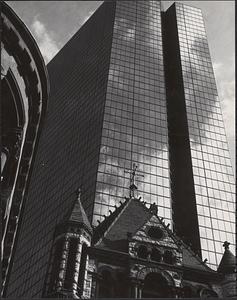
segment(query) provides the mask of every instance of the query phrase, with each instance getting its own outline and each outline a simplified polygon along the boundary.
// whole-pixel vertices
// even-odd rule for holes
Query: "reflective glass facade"
[[[176,3],[176,13],[183,80],[189,133],[193,172],[197,207],[199,228],[203,258],[207,258],[210,266],[213,267],[219,263],[223,252],[222,245],[225,239],[234,245],[235,227],[234,206],[234,179],[220,106],[208,45],[202,14],[200,9]]]
[[[92,214],[102,126],[111,48],[115,3],[111,2],[101,6],[87,22],[61,50],[47,66],[50,80],[50,92],[46,117],[37,151],[34,167],[22,217],[20,221],[20,230],[17,237],[17,243],[7,291],[7,297],[24,297],[29,298],[33,297],[41,298],[52,245],[55,226],[60,223],[71,208],[75,200],[75,192],[80,186],[83,190],[82,201],[88,216]]]
[[[93,224],[98,224],[96,220],[103,220],[103,215],[108,215],[109,209],[113,210],[116,204],[128,195],[129,179],[129,174],[124,172],[127,168],[131,171],[133,162],[137,165],[140,172],[144,177],[137,177],[138,193],[148,203],[156,203],[159,207],[159,214],[170,223],[171,217],[170,188],[168,154],[168,136],[166,102],[164,70],[162,46],[161,19],[161,9],[159,1],[118,1],[116,7],[111,56],[103,125],[96,190]]]

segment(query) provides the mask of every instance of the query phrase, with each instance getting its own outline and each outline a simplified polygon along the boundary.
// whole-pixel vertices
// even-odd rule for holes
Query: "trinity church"
[[[156,204],[152,204],[147,207],[146,203],[135,196],[136,187],[135,180],[135,169],[131,174],[130,194],[113,212],[111,211],[97,227],[92,228],[80,201],[80,188],[75,195],[75,202],[64,221],[55,228],[54,240],[48,274],[45,284],[45,297],[68,298],[195,298],[218,297],[234,297],[236,293],[235,270],[235,257],[230,251],[228,242],[223,243],[224,253],[217,271],[213,270],[206,265],[206,261],[203,261],[169,228],[170,224],[165,224],[163,218],[159,217],[159,211]]]

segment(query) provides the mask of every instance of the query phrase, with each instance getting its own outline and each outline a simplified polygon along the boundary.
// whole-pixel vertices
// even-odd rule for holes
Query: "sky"
[[[230,150],[231,159],[233,167],[235,167],[235,66],[235,28],[234,1],[178,1],[185,4],[201,8],[206,26],[206,31],[208,39],[219,96],[221,104],[227,137]],[[7,2],[28,27],[35,39],[47,64],[86,21],[102,3],[102,1],[7,1]],[[165,10],[175,1],[162,1]]]

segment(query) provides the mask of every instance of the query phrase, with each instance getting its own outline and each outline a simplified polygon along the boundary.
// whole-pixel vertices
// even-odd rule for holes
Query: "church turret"
[[[50,264],[46,281],[45,292],[45,297],[58,298],[71,298],[78,299],[83,297],[84,285],[86,281],[88,260],[87,255],[87,248],[91,245],[92,228],[80,201],[80,189],[77,192],[77,197],[72,208],[63,221],[56,228],[54,238],[54,243],[52,248]]]
[[[236,258],[233,254],[229,249],[230,242],[229,244],[226,240],[223,245],[225,249],[223,256],[217,270],[218,272],[223,274],[224,278],[221,284],[222,285],[223,295],[225,297],[235,297],[237,296],[236,287]]]

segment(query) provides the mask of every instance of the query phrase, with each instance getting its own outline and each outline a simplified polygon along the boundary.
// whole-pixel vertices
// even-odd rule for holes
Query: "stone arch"
[[[142,282],[140,294],[142,298],[161,298],[172,297],[173,295],[173,287],[175,286],[174,281],[171,275],[166,271],[157,267],[153,267],[153,268],[146,267],[141,270],[138,275],[138,279],[141,283]]]
[[[156,267],[144,267],[138,272],[137,277],[138,280],[143,282],[144,281],[146,276],[151,273],[156,273],[161,275],[167,282],[169,286],[175,286],[175,283],[171,275],[166,271],[160,268]]]
[[[103,271],[107,271],[110,272],[113,280],[116,280],[114,270],[111,266],[105,265],[103,265],[99,267],[98,270],[98,274],[101,275]]]
[[[201,288],[200,290],[199,288],[198,295],[199,296],[201,297],[199,298],[208,298],[212,297],[214,298],[218,298],[218,294],[216,292],[209,288]]]
[[[99,279],[97,290],[97,297],[100,298],[112,298],[115,296],[116,284],[116,280],[114,272],[114,270],[112,267],[105,265],[103,266],[102,266],[98,269]]]
[[[18,238],[19,227],[20,225],[30,178],[33,168],[33,163],[35,158],[36,150],[42,126],[43,119],[46,113],[49,88],[49,82],[46,67],[43,58],[37,45],[33,37],[25,25],[10,7],[4,1],[1,6],[2,10],[2,26],[3,30],[2,39],[3,48],[2,48],[1,79],[7,83],[8,95],[12,95],[14,99],[14,108],[15,113],[14,118],[14,123],[5,123],[3,138],[1,158],[5,166],[3,177],[5,183],[4,198],[4,224],[2,249],[3,273],[3,296],[6,293],[12,261],[15,251],[15,243]],[[9,176],[14,173],[14,175],[9,184]]]

